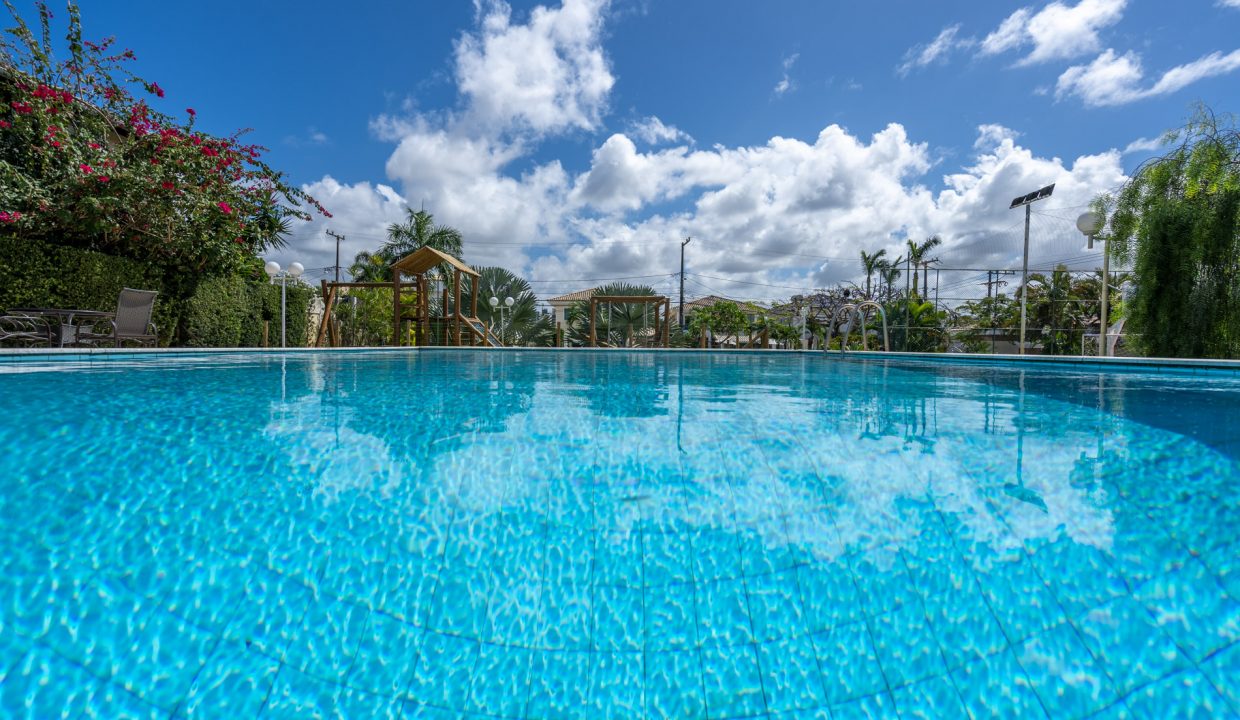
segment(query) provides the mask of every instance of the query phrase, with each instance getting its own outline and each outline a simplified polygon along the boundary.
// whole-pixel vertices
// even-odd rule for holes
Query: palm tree
[[[390,271],[391,260],[381,250],[374,253],[363,251],[356,254],[353,262],[348,269],[350,275],[354,282],[390,282],[391,278]]]
[[[476,270],[481,274],[478,282],[479,290],[478,313],[480,319],[487,323],[495,335],[502,336],[505,344],[511,346],[549,346],[553,338],[554,322],[550,317],[539,313],[536,307],[537,299],[528,281],[501,267],[483,267]],[[462,297],[462,307],[472,307],[471,293],[463,288]],[[508,296],[515,300],[510,309],[503,303]],[[488,301],[493,297],[500,301],[494,310]],[[502,323],[499,308],[506,308],[502,315]]]
[[[936,235],[928,238],[920,244],[915,242],[911,239],[907,240],[908,252],[908,258],[913,270],[912,283],[912,294],[918,294],[918,277],[916,271],[917,267],[932,261],[927,259],[928,252],[941,245],[942,241],[940,237]],[[926,267],[926,276],[928,282],[928,267]]]
[[[459,231],[449,226],[434,224],[433,216],[423,209],[416,211],[406,208],[407,216],[404,223],[391,223],[387,228],[388,240],[382,249],[391,255],[394,261],[424,247],[430,247],[459,258],[462,254],[462,237]]]
[[[863,250],[860,253],[861,260],[866,277],[866,299],[872,299],[871,290],[871,279],[874,273],[882,267],[882,263],[886,253],[886,249],[881,249],[874,253],[868,253]]]
[[[891,261],[884,259],[879,261],[878,268],[880,291],[885,284],[886,290],[884,297],[884,301],[890,301],[893,291],[894,284],[898,279],[902,273],[898,266],[903,262],[903,256]]]
[[[461,232],[449,226],[435,225],[431,214],[423,210],[414,211],[406,208],[407,216],[404,222],[390,224],[387,229],[388,239],[380,249],[374,252],[364,251],[357,254],[349,270],[354,282],[387,282],[391,280],[390,265],[405,256],[424,247],[431,247],[458,258],[463,254]]]
[[[597,306],[595,323],[599,339],[612,345],[627,347],[634,345],[640,339],[644,339],[653,329],[653,306],[637,303],[633,304],[616,303]],[[571,345],[578,346],[589,346],[590,314],[588,301],[580,301],[569,307],[566,316],[567,327],[566,331]],[[645,296],[656,295],[655,290],[649,286],[617,282],[598,287],[593,294],[618,296],[622,295]]]

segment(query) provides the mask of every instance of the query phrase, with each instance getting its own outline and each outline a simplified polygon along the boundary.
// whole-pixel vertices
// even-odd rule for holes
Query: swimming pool
[[[811,718],[890,717],[1229,717],[1240,704],[1240,373],[833,358],[809,353],[422,351],[407,352],[97,355],[79,359],[0,360],[0,717]]]

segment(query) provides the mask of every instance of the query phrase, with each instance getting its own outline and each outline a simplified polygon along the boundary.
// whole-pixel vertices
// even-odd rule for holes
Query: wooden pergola
[[[666,348],[670,346],[670,300],[666,296],[612,295],[592,295],[589,302],[590,334],[590,347],[598,347],[596,312],[598,304],[602,303],[617,304],[638,304],[654,306],[653,320],[654,336],[654,345]],[[660,320],[660,309],[662,309],[662,317]]]
[[[477,318],[480,274],[459,259],[431,247],[424,247],[392,263],[394,343],[402,345],[401,323],[404,319],[414,321],[415,344],[421,346],[432,344],[435,340],[431,330],[431,320],[440,321],[443,332],[439,339],[442,344],[461,346],[466,339],[468,344],[495,345],[488,327]],[[427,273],[444,264],[452,270],[451,292],[446,285],[442,291],[441,315],[432,318],[430,310],[430,282]],[[402,275],[412,275],[416,295],[412,318],[404,313],[410,307],[401,303]],[[471,283],[471,305],[468,314],[462,312],[461,304],[463,281],[467,277]]]

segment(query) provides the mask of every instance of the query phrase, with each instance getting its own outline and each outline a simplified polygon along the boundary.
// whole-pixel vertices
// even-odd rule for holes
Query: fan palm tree
[[[528,281],[501,267],[483,267],[477,269],[480,274],[478,282],[479,291],[478,310],[479,318],[488,324],[494,334],[502,337],[507,346],[549,346],[553,338],[554,322],[550,317],[539,313],[536,307],[537,299]],[[472,297],[470,292],[463,288],[462,307],[472,307]],[[503,302],[508,296],[515,300],[510,309]],[[497,298],[500,303],[493,309],[489,301],[491,297]],[[502,314],[502,322],[499,308],[505,308]]]
[[[924,264],[930,262],[927,256],[931,250],[941,245],[942,241],[940,237],[936,235],[928,238],[921,243],[917,243],[910,239],[907,242],[909,262],[913,269],[912,284],[912,294],[918,294],[918,276],[915,269]],[[928,281],[928,267],[925,274]]]
[[[653,327],[653,307],[647,304],[637,303],[631,304],[614,303],[597,306],[595,323],[599,339],[612,345],[627,347],[633,345]],[[590,344],[590,302],[582,301],[571,305],[566,313],[567,333],[571,345],[586,346]],[[652,287],[619,282],[597,287],[593,295],[621,295],[644,296],[657,295]]]
[[[868,253],[863,250],[860,253],[861,260],[866,277],[866,299],[872,299],[871,288],[872,275],[882,267],[883,260],[886,254],[886,249],[881,249],[874,253]]]

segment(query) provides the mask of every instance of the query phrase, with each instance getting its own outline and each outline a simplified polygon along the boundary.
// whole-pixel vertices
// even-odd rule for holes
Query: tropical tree
[[[1127,306],[1128,330],[1140,352],[1157,356],[1230,358],[1240,356],[1240,135],[1233,118],[1219,119],[1207,108],[1201,105],[1183,129],[1166,134],[1164,142],[1172,151],[1141,166],[1119,193],[1110,222],[1111,236],[1108,245],[1116,258],[1132,266],[1135,290]]]
[[[700,336],[703,330],[709,330],[714,337],[719,337],[723,342],[729,337],[734,337],[738,339],[739,333],[748,329],[749,325],[748,319],[745,314],[735,302],[727,301],[720,301],[709,306],[695,309],[688,322],[690,334],[694,336]]]
[[[933,261],[928,258],[929,252],[942,244],[941,238],[935,234],[919,244],[910,239],[907,240],[908,260],[912,268],[912,291],[913,295],[918,295],[918,281],[917,268],[926,265],[926,277],[928,286],[928,263]]]
[[[999,293],[992,296],[973,301],[966,302],[957,308],[959,332],[958,337],[970,352],[979,352],[993,348],[996,340],[996,332],[1000,330],[1009,330],[1019,326],[1020,307],[1019,302],[1006,294]]]
[[[423,209],[415,211],[411,208],[406,208],[406,221],[390,224],[387,229],[388,240],[383,249],[384,253],[395,261],[424,247],[430,247],[455,257],[460,257],[463,253],[463,242],[461,232],[449,226],[435,224],[432,215]]]
[[[895,295],[895,285],[902,273],[898,266],[905,260],[902,256],[892,261],[884,260],[879,261],[877,268],[879,277],[880,295],[884,302],[890,302]],[[885,285],[885,292],[882,290]]]
[[[923,302],[915,296],[906,300],[907,318],[907,339],[904,345],[905,351],[918,352],[941,352],[947,349],[949,337],[947,332],[948,312],[937,310],[930,301]]]
[[[355,346],[383,346],[392,344],[393,324],[392,320],[393,308],[391,292],[383,288],[350,288],[347,295],[341,295],[334,305],[334,317],[340,325],[340,335],[345,344]]]
[[[192,107],[175,117],[155,109],[165,92],[158,83],[141,79],[127,67],[135,58],[133,51],[116,52],[111,39],[95,43],[83,38],[78,5],[68,3],[67,58],[55,61],[48,7],[38,2],[39,24],[32,30],[10,2],[5,3],[16,25],[0,37],[0,233],[30,240],[86,248],[142,261],[164,272],[167,289],[187,297],[202,278],[248,272],[256,255],[282,244],[291,218],[310,220],[312,211],[328,215],[311,196],[284,181],[283,175],[261,160],[265,148],[243,142],[241,131],[221,138],[200,131]]]
[[[1074,354],[1079,352],[1081,338],[1091,318],[1097,318],[1100,288],[1095,280],[1088,278],[1076,280],[1064,265],[1059,265],[1048,275],[1040,273],[1031,274],[1028,279],[1029,295],[1026,311],[1028,327],[1041,336],[1042,353],[1051,355]]]
[[[867,299],[873,299],[871,284],[873,275],[882,268],[886,251],[885,249],[881,249],[873,253],[868,253],[863,250],[860,253],[861,262],[866,276],[866,284],[865,295]]]
[[[348,269],[354,282],[391,282],[391,261],[387,255],[381,250],[377,252],[362,251],[356,254],[353,262]]]
[[[608,303],[595,305],[595,328],[599,341],[618,347],[629,347],[648,340],[654,328],[653,306],[645,303]],[[580,301],[570,306],[566,312],[566,332],[569,344],[576,346],[590,346],[590,302]],[[656,294],[652,287],[619,282],[598,287],[594,291],[594,295],[626,296],[648,296]]]
[[[476,269],[480,273],[479,286],[478,315],[507,346],[551,346],[554,336],[554,321],[550,316],[539,313],[536,306],[537,299],[528,281],[501,267],[484,267]],[[471,288],[462,291],[462,306],[472,308]],[[509,308],[503,303],[510,296],[515,303]],[[494,309],[489,302],[492,297],[500,301]],[[502,315],[499,308],[504,308]]]

